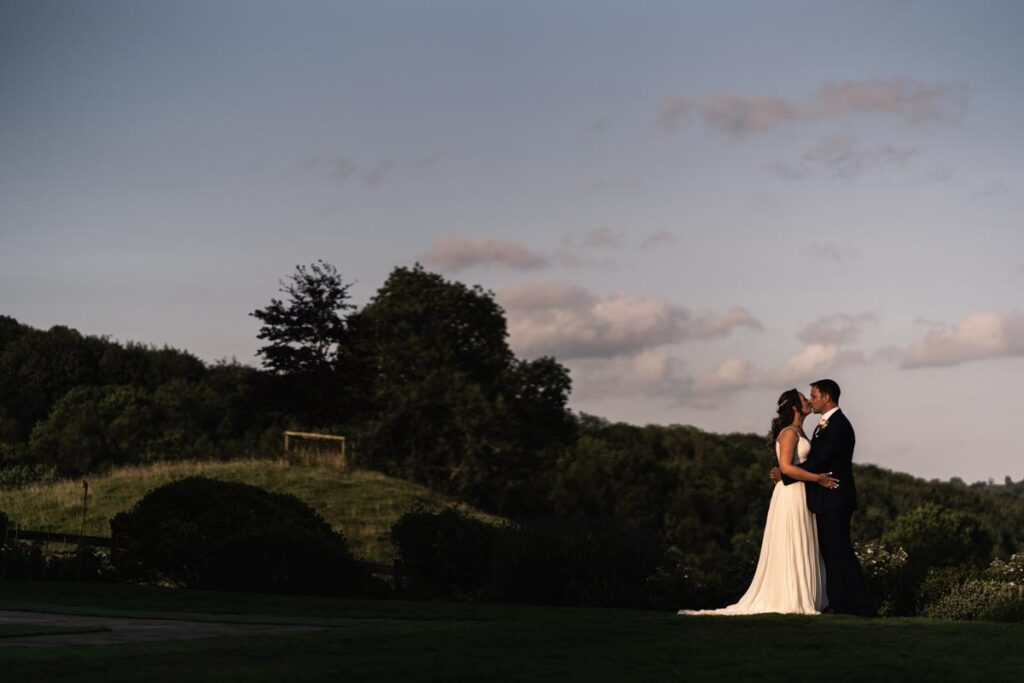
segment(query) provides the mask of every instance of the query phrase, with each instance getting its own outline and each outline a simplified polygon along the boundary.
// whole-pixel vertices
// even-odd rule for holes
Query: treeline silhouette
[[[774,457],[763,435],[708,433],[692,426],[634,426],[569,412],[570,374],[555,358],[519,359],[508,346],[505,315],[491,292],[446,279],[419,266],[396,268],[363,308],[350,304],[349,286],[332,265],[321,261],[298,269],[280,284],[283,297],[250,314],[260,321],[262,369],[231,362],[205,363],[185,351],[87,336],[60,325],[44,332],[0,316],[0,486],[97,471],[117,465],[179,459],[273,456],[279,453],[281,432],[287,428],[344,433],[354,445],[356,464],[420,482],[450,496],[514,520],[548,519],[604,521],[656,536],[688,579],[692,603],[712,603],[745,587],[756,559],[770,493],[767,474]],[[916,546],[915,555],[937,566],[981,565],[1024,549],[1024,483],[986,486],[924,480],[869,465],[855,466],[862,503],[852,528],[857,541]],[[920,548],[923,541],[955,549]]]

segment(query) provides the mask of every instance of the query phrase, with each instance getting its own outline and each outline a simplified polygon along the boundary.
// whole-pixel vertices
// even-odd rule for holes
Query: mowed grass
[[[88,507],[84,534],[110,536],[109,519],[117,513],[128,510],[149,491],[164,484],[193,475],[250,484],[272,491],[293,494],[316,509],[336,529],[344,533],[355,556],[366,561],[389,562],[394,558],[389,538],[390,528],[401,515],[417,506],[438,511],[454,502],[423,486],[368,470],[345,471],[325,465],[295,465],[282,460],[239,460],[226,462],[210,461],[166,463],[120,468],[103,475],[90,475]],[[82,525],[83,486],[80,478],[7,490],[0,489],[0,506],[21,528],[77,533]],[[495,523],[500,520],[460,504],[468,513]]]
[[[909,619],[864,619],[831,616],[683,617],[661,612],[460,603],[350,600],[223,593],[135,586],[0,582],[0,609],[33,609],[91,614],[278,623],[306,623],[329,626],[329,630],[310,633],[211,638],[126,645],[39,647],[0,645],[0,667],[5,681],[318,681],[351,680],[400,681],[905,681],[1017,681],[1024,666],[1024,624],[964,623]]]

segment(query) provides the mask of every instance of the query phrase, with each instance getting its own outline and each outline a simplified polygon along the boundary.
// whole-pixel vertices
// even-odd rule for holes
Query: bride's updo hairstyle
[[[777,414],[771,424],[771,430],[769,436],[769,442],[773,446],[781,431],[792,423],[794,409],[801,409],[800,395],[797,389],[793,388],[782,393],[778,399],[777,410]]]

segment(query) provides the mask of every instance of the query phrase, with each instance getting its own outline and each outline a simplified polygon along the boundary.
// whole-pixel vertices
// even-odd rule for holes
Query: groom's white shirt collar
[[[827,420],[835,413],[839,410],[839,405],[821,415],[821,420]]]

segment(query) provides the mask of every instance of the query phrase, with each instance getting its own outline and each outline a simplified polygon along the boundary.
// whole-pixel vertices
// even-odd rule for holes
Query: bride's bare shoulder
[[[797,430],[791,426],[787,426],[781,430],[776,439],[777,442],[783,445],[796,441],[799,437]]]

